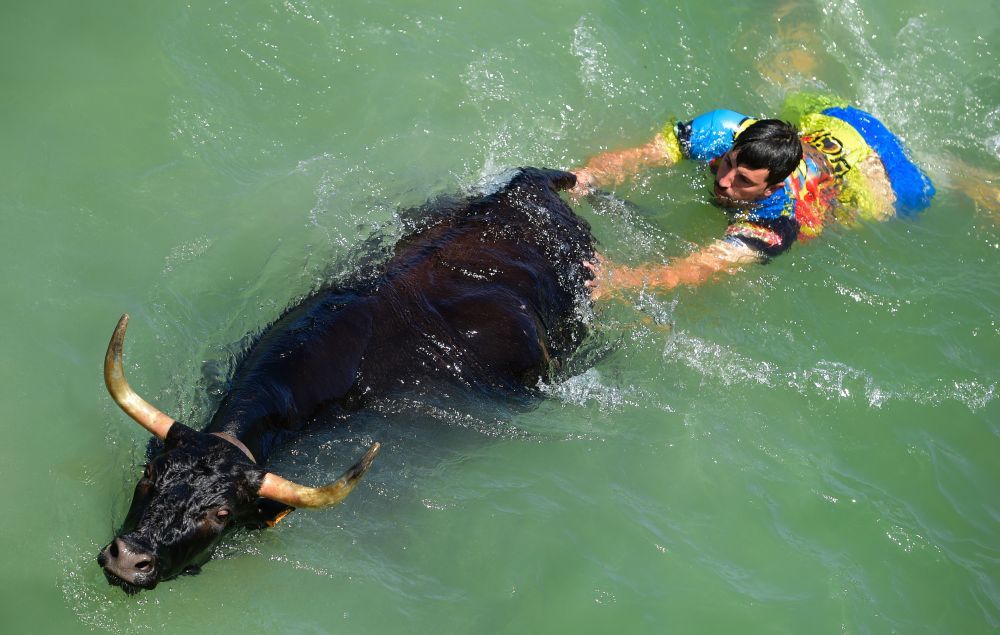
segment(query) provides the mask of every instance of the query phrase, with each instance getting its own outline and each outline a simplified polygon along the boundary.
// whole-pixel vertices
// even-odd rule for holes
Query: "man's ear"
[[[273,527],[279,522],[288,514],[292,512],[296,508],[265,498],[258,498],[256,504],[256,512],[253,517],[248,520],[248,526],[261,529],[268,527]]]
[[[767,197],[771,195],[777,191],[785,186],[785,182],[784,180],[772,185],[767,187],[764,192],[763,196]]]

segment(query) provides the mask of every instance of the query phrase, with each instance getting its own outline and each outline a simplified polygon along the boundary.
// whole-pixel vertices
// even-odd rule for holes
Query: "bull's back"
[[[367,401],[432,380],[511,390],[533,387],[557,363],[572,351],[586,333],[576,314],[576,303],[585,295],[582,261],[594,255],[589,229],[557,195],[555,184],[572,184],[572,175],[525,170],[504,189],[451,208],[399,242],[381,277],[349,293],[329,288],[303,301],[264,332],[236,373],[233,388],[211,425],[224,430],[233,412],[239,414],[240,424],[280,429],[292,429],[330,403],[351,410]]]
[[[449,368],[462,368],[462,379],[468,382],[515,388],[532,387],[577,346],[586,333],[576,311],[577,303],[587,296],[584,284],[588,274],[580,263],[594,256],[590,229],[557,194],[557,187],[568,187],[574,182],[571,174],[526,168],[501,191],[475,199],[449,213],[437,223],[401,240],[386,275],[408,291],[406,304],[423,307],[430,330],[424,336],[443,341],[452,353]]]

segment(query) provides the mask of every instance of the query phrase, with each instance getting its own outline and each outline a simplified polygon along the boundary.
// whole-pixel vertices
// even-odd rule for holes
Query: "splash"
[[[206,235],[185,244],[179,245],[173,248],[166,258],[162,273],[165,275],[174,271],[174,269],[181,265],[190,263],[207,253],[215,242]]]
[[[610,96],[614,91],[613,86],[606,79],[611,76],[610,67],[607,60],[607,48],[599,38],[595,27],[589,24],[588,18],[584,16],[579,21],[574,29],[571,50],[572,54],[578,58],[580,66],[579,77],[582,83],[589,88],[598,88]]]
[[[496,102],[510,101],[507,82],[501,69],[510,68],[512,64],[510,59],[496,50],[490,50],[482,53],[479,58],[469,63],[461,78],[471,94],[475,96],[476,103],[482,106],[491,101]]]
[[[590,97],[600,97],[606,100],[623,100],[630,98],[629,108],[634,108],[645,101],[648,91],[628,74],[620,71],[621,67],[609,59],[609,50],[597,28],[592,25],[590,16],[584,15],[577,23],[573,31],[573,36],[570,46],[570,52],[577,58],[579,65],[578,77]]]
[[[861,400],[871,408],[879,408],[891,401],[896,401],[936,406],[948,401],[958,402],[973,412],[982,411],[995,397],[997,384],[974,378],[959,380],[935,380],[938,385],[930,388],[904,384],[893,385],[880,382],[869,372],[837,361],[821,360],[809,367],[791,370],[782,369],[778,364],[754,360],[725,346],[703,340],[681,330],[673,334],[662,353],[665,360],[679,362],[702,376],[719,382],[726,387],[755,385],[773,389],[788,387],[803,396],[816,396],[828,400]]]
[[[874,26],[858,2],[823,4],[821,30],[840,45],[831,47],[828,52],[849,70],[856,87],[858,103],[884,121],[914,150],[922,154],[944,147],[956,150],[976,148],[996,159],[1000,158],[1000,110],[995,99],[997,61],[987,42],[980,36],[975,40],[976,53],[970,58],[962,45],[946,28],[931,22],[926,14],[911,16],[897,33],[889,39]],[[941,135],[939,126],[947,125],[948,135]],[[966,59],[967,63],[956,66],[956,59]]]
[[[559,400],[563,403],[582,407],[594,405],[604,414],[621,411],[627,408],[647,408],[651,407],[664,412],[673,412],[673,408],[656,400],[654,396],[643,390],[633,386],[619,387],[607,384],[600,371],[592,368],[583,373],[554,384],[539,383],[539,387],[546,396]]]

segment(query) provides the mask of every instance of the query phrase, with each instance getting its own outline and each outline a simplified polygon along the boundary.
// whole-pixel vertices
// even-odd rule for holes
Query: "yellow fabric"
[[[665,151],[669,161],[668,165],[672,165],[677,163],[684,159],[679,140],[676,133],[676,120],[672,119],[664,125],[661,134],[665,143]]]
[[[798,129],[802,130],[801,121],[807,115],[818,113],[830,107],[845,107],[849,105],[847,101],[832,96],[806,92],[796,92],[788,95],[784,101],[780,110],[779,118],[790,123]]]
[[[887,214],[884,199],[872,193],[876,185],[871,183],[858,166],[875,153],[852,126],[837,118],[815,113],[802,116],[799,122],[799,129],[804,141],[824,154],[841,186],[837,197],[838,203],[833,210],[837,220],[848,225],[856,223],[858,219],[871,220],[883,220]]]
[[[855,224],[859,219],[872,220],[883,220],[888,216],[894,215],[894,209],[886,209],[885,196],[878,196],[873,191],[883,187],[872,183],[858,167],[862,162],[876,154],[853,127],[839,119],[819,114],[822,110],[835,107],[846,107],[849,103],[837,97],[815,93],[800,92],[790,94],[783,103],[780,116],[798,129],[804,140],[825,155],[840,182],[840,191],[837,197],[838,203],[833,211],[837,220],[848,225]]]
[[[740,123],[734,135],[734,140],[738,138],[747,128],[757,122],[758,120],[753,118],[747,117],[744,121]]]

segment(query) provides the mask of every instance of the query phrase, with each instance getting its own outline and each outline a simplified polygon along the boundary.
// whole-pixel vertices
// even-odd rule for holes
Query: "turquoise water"
[[[1000,13],[994,0],[959,2],[729,3],[665,2],[346,3],[290,0],[283,2],[8,2],[0,11],[3,260],[4,344],[0,349],[5,423],[0,618],[5,632],[359,632],[988,633],[1000,631],[1000,469],[998,215],[954,188],[971,169],[1000,174]],[[277,456],[281,472],[310,483],[337,475],[364,441],[381,440],[384,450],[362,486],[337,509],[294,514],[275,529],[229,538],[203,572],[130,599],[106,584],[94,558],[125,514],[146,438],[108,399],[99,373],[105,345],[119,314],[132,313],[126,363],[133,385],[161,408],[195,426],[206,421],[239,341],[317,284],[355,265],[358,245],[374,230],[393,235],[396,209],[466,188],[510,165],[571,167],[601,149],[644,142],[668,119],[722,106],[755,115],[774,113],[789,89],[834,91],[875,114],[899,134],[941,187],[933,206],[918,219],[832,231],[771,263],[707,285],[598,307],[589,355],[530,412],[507,412],[449,404],[399,404],[358,416],[345,431],[321,428]],[[580,204],[609,256],[625,263],[676,257],[721,234],[724,221],[706,201],[703,173],[695,165],[649,173],[616,189],[616,200]],[[819,64],[800,73],[766,63],[787,50],[808,50]]]

